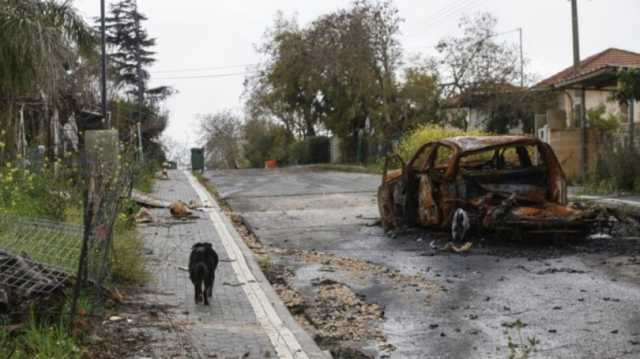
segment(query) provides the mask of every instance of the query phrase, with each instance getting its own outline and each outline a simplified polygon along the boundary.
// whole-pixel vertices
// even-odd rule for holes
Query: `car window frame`
[[[433,156],[434,152],[433,149],[439,144],[436,142],[429,142],[421,147],[415,154],[412,159],[407,166],[408,169],[413,172],[424,173],[430,168],[433,161]],[[425,151],[429,150],[431,146],[430,152],[427,157],[425,163],[422,167],[423,168],[415,169],[414,166],[415,163],[418,159]]]

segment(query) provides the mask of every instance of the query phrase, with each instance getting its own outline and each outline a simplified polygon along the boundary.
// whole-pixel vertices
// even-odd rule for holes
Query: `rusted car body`
[[[388,229],[411,225],[447,229],[451,227],[454,212],[462,208],[468,215],[472,228],[481,232],[489,231],[507,235],[513,238],[534,235],[582,235],[589,231],[591,226],[602,219],[601,214],[596,211],[568,204],[566,177],[553,151],[549,145],[533,137],[521,136],[484,136],[480,137],[456,137],[428,143],[422,146],[408,163],[401,163],[400,169],[387,172],[388,158],[382,183],[378,191],[378,204],[383,226]],[[394,157],[401,162],[399,156]]]

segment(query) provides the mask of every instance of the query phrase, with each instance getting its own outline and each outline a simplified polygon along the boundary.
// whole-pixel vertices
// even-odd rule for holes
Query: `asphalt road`
[[[396,349],[385,355],[373,345],[362,349],[375,356],[389,355],[393,358],[507,358],[510,352],[508,343],[527,343],[527,338],[535,338],[537,343],[529,358],[640,358],[640,238],[617,238],[613,241],[592,240],[576,242],[502,243],[478,239],[471,252],[462,255],[434,250],[428,243],[444,238],[443,234],[420,230],[397,236],[387,236],[380,227],[372,225],[378,217],[375,192],[380,180],[376,175],[313,171],[302,168],[270,170],[211,171],[205,175],[213,181],[222,197],[243,216],[265,245],[274,248],[316,250],[378,263],[407,275],[418,275],[437,287],[426,301],[424,292],[391,285],[383,281],[355,279],[341,273],[321,272],[317,265],[293,264],[297,289],[304,291],[317,277],[326,277],[341,281],[366,298],[367,302],[380,304],[385,309],[383,329],[388,341]],[[520,331],[513,325],[517,320],[525,325]]]

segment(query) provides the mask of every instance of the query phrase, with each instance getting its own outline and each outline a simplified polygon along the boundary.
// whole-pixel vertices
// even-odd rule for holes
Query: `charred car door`
[[[387,172],[386,170],[393,161],[401,161],[400,157],[396,155],[390,157],[385,161],[385,165],[382,183],[378,191],[378,202],[382,223],[385,228],[389,228],[400,227],[406,225],[414,225],[418,223],[418,190],[421,176],[425,174],[428,163],[432,155],[436,143],[429,143],[420,148],[409,163],[405,165],[403,164],[400,170],[391,171]]]
[[[448,183],[446,179],[450,161],[454,154],[454,149],[444,144],[438,144],[427,162],[423,172],[419,175],[418,198],[418,223],[423,226],[434,226],[441,225],[443,221],[443,206],[442,202],[443,198],[442,188],[447,187]]]

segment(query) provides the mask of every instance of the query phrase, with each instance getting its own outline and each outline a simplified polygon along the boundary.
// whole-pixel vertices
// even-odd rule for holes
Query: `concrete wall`
[[[572,128],[566,129],[549,129],[547,133],[548,137],[548,142],[553,149],[566,175],[570,179],[577,179],[581,174],[581,129]],[[588,138],[588,167],[590,171],[595,170],[597,162],[597,155],[599,148],[599,136],[596,130],[590,130]]]
[[[621,117],[622,121],[627,121],[627,117],[628,113],[626,107],[622,108],[616,101],[610,101],[609,98],[612,92],[608,91],[605,91],[587,90],[585,94],[586,106],[587,111],[604,104],[607,112]],[[570,115],[572,112],[572,107],[575,102],[575,91],[571,90],[569,91],[558,92],[558,96],[557,109],[565,111],[566,115],[567,127],[577,127],[577,124],[573,122]],[[639,122],[640,116],[640,102],[636,101],[634,108],[634,122]]]

